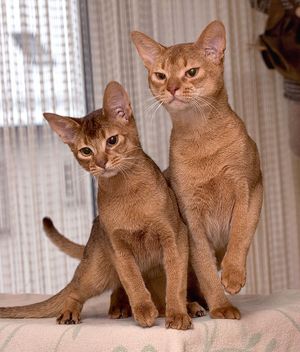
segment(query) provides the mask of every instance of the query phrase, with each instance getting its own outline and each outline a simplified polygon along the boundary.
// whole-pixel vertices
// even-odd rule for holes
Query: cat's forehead
[[[182,44],[178,44],[167,48],[167,49],[164,53],[160,59],[158,63],[163,70],[168,70],[173,68],[177,69],[190,68],[190,66],[199,65],[203,62],[203,57],[201,51],[192,43],[186,43]]]
[[[105,128],[105,124],[104,117],[102,109],[97,110],[90,113],[82,119],[81,128],[82,134],[89,138],[96,138],[102,133]]]
[[[109,134],[113,133],[119,133],[121,130],[120,124],[113,120],[115,119],[105,115],[103,109],[99,109],[94,111],[83,118],[81,122],[81,133],[85,140],[89,141],[106,139]]]

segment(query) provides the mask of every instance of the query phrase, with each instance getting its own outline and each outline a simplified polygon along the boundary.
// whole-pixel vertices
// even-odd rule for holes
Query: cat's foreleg
[[[176,244],[176,233],[170,229],[168,231],[164,230],[161,235],[161,240],[163,251],[165,272],[167,281],[166,290],[166,327],[176,329],[185,330],[191,327],[191,319],[188,314],[186,305],[187,297],[187,282],[188,260],[189,249],[186,228],[181,225],[179,231],[178,238]]]
[[[263,195],[263,187],[261,181],[250,194],[247,184],[244,185],[244,192],[239,191],[239,196],[235,203],[232,216],[229,241],[226,253],[222,261],[222,275],[221,279],[224,287],[229,294],[237,294],[245,284],[246,280],[246,261],[249,248],[258,223],[262,205]]]
[[[188,224],[190,241],[190,257],[192,265],[196,275],[203,295],[208,305],[211,318],[236,319],[240,319],[240,311],[230,303],[225,294],[220,280],[218,276],[215,258],[214,258],[210,247],[204,230],[200,221],[198,212],[186,210],[185,215]]]
[[[151,296],[145,285],[141,272],[130,249],[124,244],[121,249],[116,249],[114,255],[114,264],[122,284],[128,296],[134,318],[142,327],[150,327],[154,324],[155,320],[158,315],[158,312],[151,298]]]

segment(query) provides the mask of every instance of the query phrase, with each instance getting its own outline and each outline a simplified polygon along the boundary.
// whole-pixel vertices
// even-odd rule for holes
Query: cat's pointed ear
[[[69,118],[71,117],[65,117],[52,113],[44,113],[43,115],[48,122],[53,131],[57,133],[64,143],[68,144],[72,144],[75,140],[78,133],[80,129],[80,123],[75,121],[78,120],[79,122],[79,119]]]
[[[138,52],[143,61],[146,68],[150,69],[159,56],[164,52],[166,48],[143,33],[137,31],[133,31],[132,33],[131,31],[131,37],[134,44],[135,45]]]
[[[195,43],[195,45],[203,50],[206,57],[211,60],[215,63],[218,64],[222,62],[224,56],[224,52],[226,47],[226,37],[225,28],[222,22],[216,20],[210,23],[204,30],[199,37]]]
[[[105,115],[109,118],[115,118],[120,120],[121,122],[126,123],[129,121],[132,115],[132,110],[130,100],[128,95],[122,85],[115,81],[111,81],[106,87],[104,92],[103,103],[103,107]]]

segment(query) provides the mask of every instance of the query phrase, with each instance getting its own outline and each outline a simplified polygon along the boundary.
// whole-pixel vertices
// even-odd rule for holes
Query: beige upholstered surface
[[[42,319],[18,320],[6,319],[0,320],[0,351],[29,352],[56,352],[60,351],[85,352],[93,351],[114,352],[161,352],[165,351],[176,352],[217,352],[260,351],[269,352],[273,351],[292,352],[300,352],[300,291],[290,290],[268,296],[251,295],[239,295],[232,299],[241,310],[243,315],[242,320],[238,321],[212,320],[208,317],[199,318],[194,320],[194,329],[185,332],[164,329],[164,319],[158,319],[155,327],[144,329],[136,325],[132,318],[114,321],[107,318],[108,296],[104,295],[88,302],[84,310],[82,323],[78,325],[56,325],[54,319]],[[13,305],[32,303],[47,297],[39,295],[15,295],[1,294],[0,299],[1,305]]]

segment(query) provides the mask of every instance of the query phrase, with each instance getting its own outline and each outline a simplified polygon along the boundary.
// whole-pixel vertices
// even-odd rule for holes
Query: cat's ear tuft
[[[106,87],[104,92],[103,103],[104,112],[107,117],[116,118],[123,122],[128,123],[132,115],[132,110],[130,100],[128,95],[122,85],[115,81],[111,81]]]
[[[206,57],[215,63],[219,64],[223,61],[224,53],[226,46],[226,37],[225,28],[222,22],[217,20],[210,23],[204,30],[199,37],[195,43],[195,45],[203,50]]]
[[[146,68],[150,69],[155,61],[159,58],[165,50],[166,48],[143,33],[137,31],[133,31],[132,33],[131,31],[131,37],[134,44],[140,56],[143,61]]]
[[[78,133],[80,129],[80,124],[74,120],[76,120],[76,119],[68,117],[64,117],[53,113],[44,113],[43,115],[48,122],[53,131],[57,133],[64,143],[68,144],[72,144],[75,140]]]

